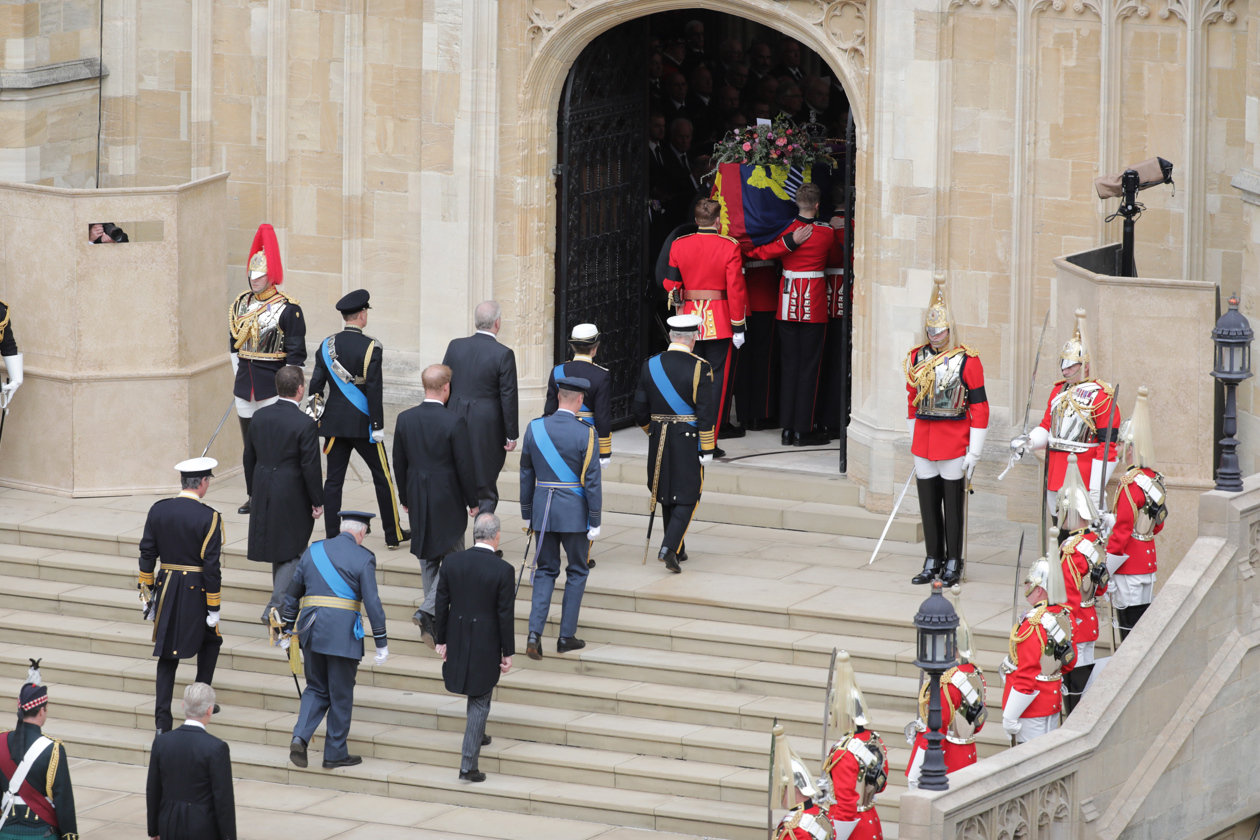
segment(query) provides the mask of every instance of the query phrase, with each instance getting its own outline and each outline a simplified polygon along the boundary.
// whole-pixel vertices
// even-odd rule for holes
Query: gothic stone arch
[[[524,380],[544,379],[550,368],[554,312],[554,265],[557,205],[552,171],[557,161],[556,126],[560,96],[570,67],[593,38],[627,20],[677,8],[677,0],[529,0],[526,36],[530,56],[518,88],[520,178],[517,204],[531,219],[521,230],[521,259],[516,288],[517,315],[514,340]],[[867,0],[693,0],[693,6],[739,16],[773,28],[812,48],[839,76],[853,110],[858,148],[856,177],[860,196],[865,179],[869,110],[868,30],[871,13]],[[861,231],[865,214],[860,200],[855,221]]]

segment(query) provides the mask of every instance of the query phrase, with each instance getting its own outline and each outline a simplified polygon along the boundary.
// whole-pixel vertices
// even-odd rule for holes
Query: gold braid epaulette
[[[237,296],[229,306],[229,328],[231,336],[237,349],[241,348],[250,338],[256,338],[258,333],[257,320],[267,307],[260,307],[239,316],[235,313],[241,300],[253,294],[252,290],[244,292]],[[280,297],[287,303],[298,305],[299,300],[273,287],[274,295],[268,297],[265,302],[269,302],[275,297]]]
[[[974,358],[979,354],[965,345],[960,344],[956,347],[942,353],[929,355],[917,364],[912,365],[911,361],[917,351],[929,345],[920,345],[910,350],[903,364],[903,370],[908,384],[916,389],[917,392],[912,404],[917,407],[929,389],[934,378],[934,369],[936,365],[961,353]]]
[[[1061,565],[1064,565],[1064,560],[1071,573],[1079,594],[1082,577],[1075,563],[1070,560],[1077,551],[1077,546],[1084,540],[1085,534],[1083,532],[1072,536],[1065,540],[1061,547]]]
[[[783,840],[783,838],[790,838],[792,831],[798,827],[802,817],[804,810],[802,805],[797,805],[783,818],[777,828],[774,836],[774,840]]]
[[[1043,603],[1035,607],[1025,620],[1028,625],[1028,630],[1024,634],[1019,632],[1020,625],[1013,627],[1008,641],[1008,652],[1012,665],[1018,667],[1017,645],[1032,636],[1040,625],[1040,621],[1043,615],[1047,610],[1047,605]]]
[[[62,744],[58,739],[53,739],[49,766],[46,777],[46,796],[50,803],[52,803],[53,797],[53,786],[54,780],[60,761],[60,756],[62,748]]]
[[[941,719],[943,724],[954,715],[955,710],[950,693],[946,689],[955,673],[959,670],[958,667],[952,667],[941,676],[939,684],[941,689],[941,694],[948,712],[948,716]],[[919,715],[924,724],[927,723],[930,680],[925,680],[919,692]]]

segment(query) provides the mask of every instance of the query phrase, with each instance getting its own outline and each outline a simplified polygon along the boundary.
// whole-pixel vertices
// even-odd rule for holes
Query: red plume
[[[268,223],[263,223],[259,227],[254,238],[247,261],[260,251],[264,252],[267,265],[267,274],[270,281],[273,285],[278,286],[283,282],[283,271],[278,240],[272,226]]]

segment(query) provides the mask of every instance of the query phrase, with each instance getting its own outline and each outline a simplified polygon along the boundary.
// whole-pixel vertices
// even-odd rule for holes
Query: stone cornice
[[[1243,166],[1230,182],[1232,186],[1241,192],[1240,198],[1246,203],[1260,206],[1260,172]]]
[[[29,90],[47,87],[89,79],[97,79],[108,75],[108,71],[103,69],[99,58],[87,58],[78,60],[22,69],[8,69],[0,70],[0,90]]]

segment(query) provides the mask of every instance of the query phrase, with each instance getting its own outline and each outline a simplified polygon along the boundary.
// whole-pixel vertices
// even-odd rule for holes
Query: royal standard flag
[[[823,188],[823,200],[827,203],[830,170],[825,167],[814,167],[804,171],[794,167],[723,163],[718,166],[711,197],[721,205],[720,232],[737,239],[745,246],[762,245],[775,239],[797,216],[797,208],[793,199],[796,190],[802,183],[813,182]]]

